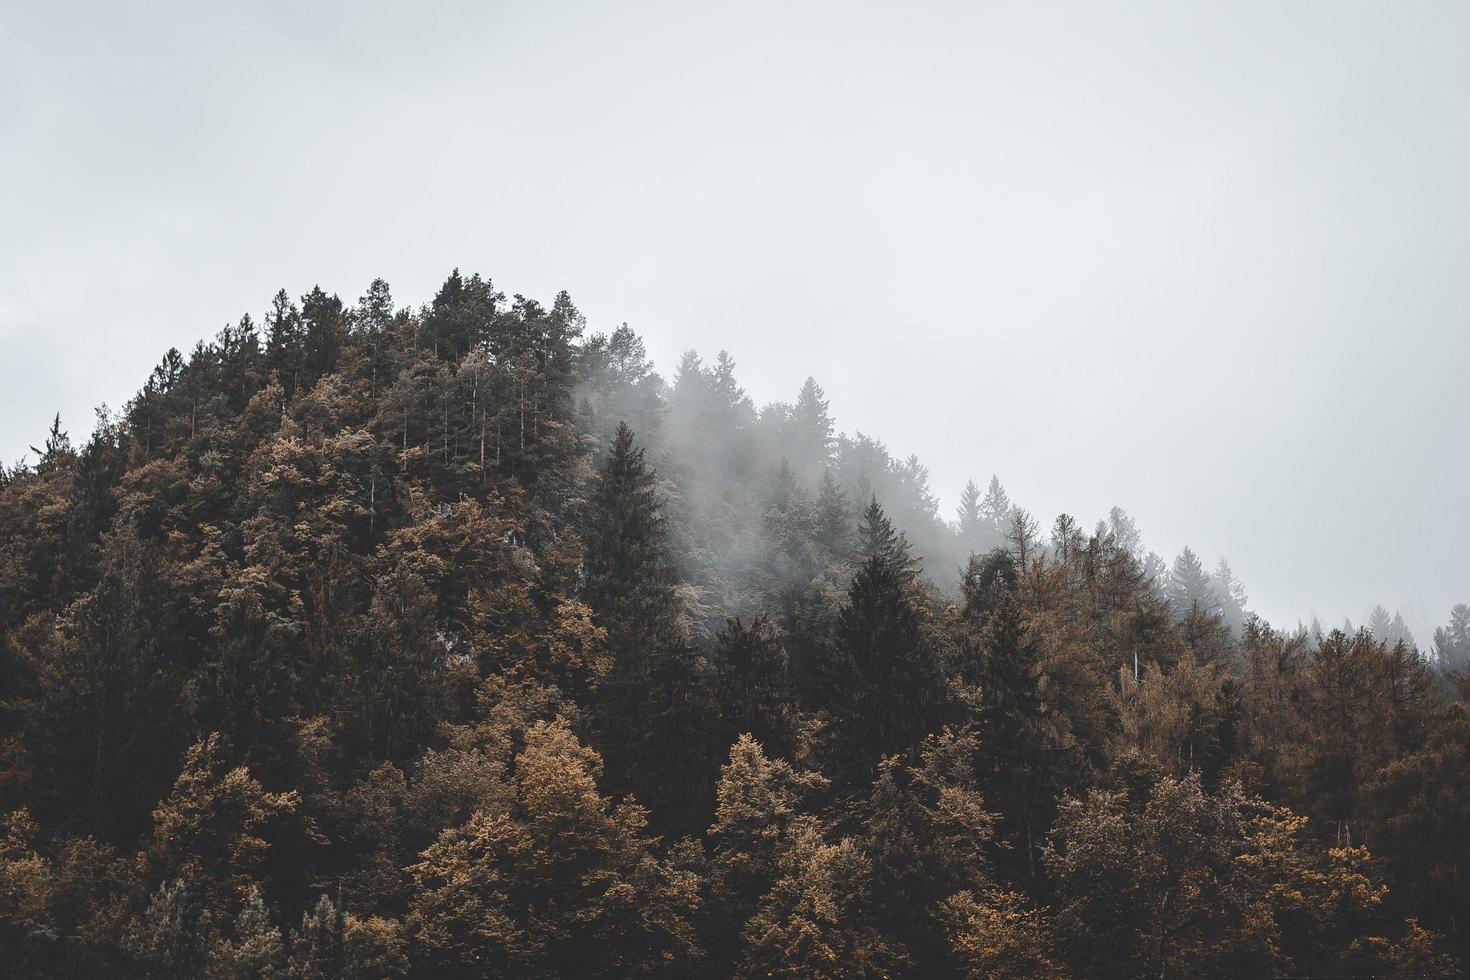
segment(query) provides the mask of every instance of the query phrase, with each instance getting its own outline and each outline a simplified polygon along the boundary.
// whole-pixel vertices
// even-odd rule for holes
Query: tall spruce
[[[915,578],[918,568],[901,534],[894,531],[876,500],[867,509],[860,530],[864,557],[835,620],[835,645],[828,667],[829,707],[837,739],[835,765],[839,782],[850,787],[852,780],[867,780],[881,756],[912,748],[940,725],[945,697],[945,680],[934,645],[923,626]]]
[[[962,492],[956,515],[956,526],[962,551],[971,554],[975,553],[984,539],[986,521],[981,508],[981,495],[979,489],[973,480],[968,480]]]
[[[1171,611],[1176,618],[1183,619],[1193,610],[1212,615],[1217,612],[1220,602],[1211,580],[1198,556],[1189,547],[1185,547],[1173,564],[1165,594]]]
[[[593,487],[586,524],[583,596],[606,631],[612,668],[598,688],[595,713],[600,743],[614,789],[635,792],[666,825],[687,829],[702,805],[712,800],[713,781],[694,778],[705,769],[711,711],[708,674],[684,638],[675,576],[664,555],[666,529],[655,474],[626,424],[620,424]]]

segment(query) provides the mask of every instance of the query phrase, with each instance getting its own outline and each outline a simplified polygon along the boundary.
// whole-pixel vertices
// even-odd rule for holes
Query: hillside
[[[893,977],[1447,975],[1470,956],[1470,729],[1458,656],[1470,653],[1470,612],[1439,639],[1440,660],[1426,660],[1388,620],[1367,631],[1277,630],[1257,619],[1224,560],[1211,573],[1189,550],[1167,568],[1119,508],[1092,527],[1064,514],[1042,527],[993,479],[968,486],[954,520],[942,516],[922,463],[862,434],[841,434],[814,379],[785,403],[756,407],[741,389],[731,358],[687,356],[666,382],[630,328],[592,334],[565,292],[547,306],[454,272],[426,307],[400,308],[380,279],[353,305],[318,288],[162,361],[126,408],[74,442],[58,421],[33,462],[0,473],[0,959],[17,976],[561,977],[688,976]]]

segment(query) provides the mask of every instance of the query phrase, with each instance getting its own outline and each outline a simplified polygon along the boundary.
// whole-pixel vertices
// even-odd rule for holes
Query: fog
[[[918,454],[948,517],[968,477],[983,486],[993,472],[1044,527],[1063,510],[1088,526],[1119,504],[1136,519],[1147,545],[1169,558],[1189,544],[1210,566],[1226,555],[1258,611],[1276,623],[1364,621],[1374,604],[1400,610],[1421,643],[1470,592],[1463,504],[1470,475],[1470,277],[1468,8],[1458,4],[743,4],[739,6],[502,4],[39,4],[0,1],[0,458],[10,464],[41,442],[53,412],[78,436],[100,402],[121,408],[168,346],[186,349],[246,311],[259,318],[277,287],[299,296],[316,283],[350,301],[381,275],[401,302],[426,302],[452,266],[485,273],[502,289],[545,299],[567,288],[596,331],[629,323],[667,378],[685,349],[731,352],[753,402],[792,401],[809,373],[824,386],[839,430],[881,438],[897,458]]]

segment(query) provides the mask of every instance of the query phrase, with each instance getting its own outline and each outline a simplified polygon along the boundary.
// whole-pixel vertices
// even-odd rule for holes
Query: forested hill
[[[1371,631],[1275,630],[1256,619],[1224,561],[1212,574],[1188,551],[1167,572],[1119,509],[1091,529],[1063,514],[1045,532],[996,482],[967,488],[955,520],[943,518],[918,459],[896,459],[874,438],[838,435],[820,387],[810,379],[790,403],[754,407],[723,352],[711,365],[690,353],[666,384],[630,329],[592,335],[566,293],[545,306],[456,272],[421,310],[399,309],[380,280],[353,306],[316,288],[295,303],[283,290],[258,326],[248,316],[185,356],[171,349],[126,409],[74,444],[58,423],[34,460],[0,475],[0,973],[16,976],[257,977],[1032,977],[1450,975],[1470,954],[1470,731],[1459,668],[1470,653],[1470,609],[1442,634],[1430,662],[1386,620]]]

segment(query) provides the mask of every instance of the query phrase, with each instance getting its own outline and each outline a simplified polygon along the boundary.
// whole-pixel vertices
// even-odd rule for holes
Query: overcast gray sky
[[[351,301],[381,275],[401,302],[425,302],[453,265],[543,300],[566,287],[597,329],[632,324],[667,375],[682,349],[731,350],[756,401],[792,397],[808,372],[824,384],[842,428],[866,431],[926,461],[948,512],[966,478],[998,473],[1015,499],[1046,520],[1064,510],[1089,523],[1117,503],[1134,514],[1153,549],[1229,556],[1258,610],[1282,625],[1310,615],[1360,622],[1373,602],[1402,608],[1423,645],[1452,602],[1470,600],[1470,487],[1470,4],[1458,3],[676,3],[82,3],[0,0],[0,451],[9,463],[40,441],[53,411],[78,435],[101,401],[120,408],[169,345],[186,348],[247,310],[258,318],[279,286],[299,296],[317,282]]]

